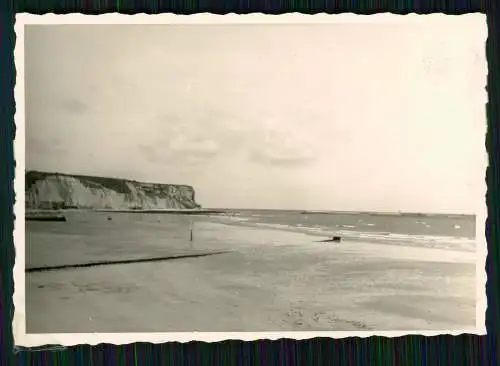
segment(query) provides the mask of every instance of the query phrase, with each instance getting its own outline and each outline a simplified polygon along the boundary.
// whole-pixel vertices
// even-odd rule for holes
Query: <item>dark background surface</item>
[[[498,280],[499,257],[498,253],[500,212],[499,213],[500,151],[499,112],[500,104],[499,85],[499,2],[454,0],[420,1],[364,1],[362,5],[351,1],[207,1],[97,1],[31,0],[14,2],[6,0],[0,2],[0,154],[2,161],[0,168],[0,329],[0,365],[21,364],[116,365],[141,364],[206,365],[253,364],[305,365],[310,364],[386,364],[497,365],[498,340],[497,335],[500,306],[498,302],[499,287]],[[488,39],[487,44],[489,101],[487,107],[488,130],[486,141],[490,162],[486,173],[488,216],[486,235],[488,242],[488,256],[486,266],[488,277],[487,287],[488,307],[486,318],[487,335],[482,337],[469,335],[453,336],[446,335],[433,337],[409,336],[394,338],[373,337],[369,338],[317,339],[298,341],[288,339],[250,342],[230,341],[209,344],[204,342],[153,344],[139,343],[119,346],[107,344],[95,346],[82,345],[65,348],[47,346],[40,349],[25,349],[14,347],[12,332],[13,305],[12,301],[14,252],[13,235],[14,170],[13,141],[15,135],[13,86],[15,82],[15,71],[13,53],[15,42],[14,26],[15,12],[46,13],[77,13],[98,14],[118,11],[126,14],[172,12],[182,14],[209,12],[221,14],[232,12],[239,13],[259,12],[275,14],[290,12],[315,13],[325,12],[330,13],[351,12],[362,14],[389,12],[404,14],[411,13],[434,13],[461,14],[475,12],[486,12],[488,16]]]

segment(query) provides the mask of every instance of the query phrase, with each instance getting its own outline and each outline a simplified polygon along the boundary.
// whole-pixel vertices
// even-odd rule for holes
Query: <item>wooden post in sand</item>
[[[193,240],[193,223],[190,219],[190,242],[194,241]]]

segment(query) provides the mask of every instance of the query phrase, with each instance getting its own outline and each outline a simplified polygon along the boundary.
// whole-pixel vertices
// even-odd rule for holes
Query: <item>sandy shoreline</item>
[[[434,330],[471,328],[475,326],[475,259],[473,254],[440,250],[389,246],[360,243],[312,243],[311,237],[303,234],[237,227],[218,224],[207,224],[204,230],[200,229],[193,250],[232,250],[228,253],[200,258],[184,259],[166,262],[127,264],[26,274],[27,333],[88,332],[238,331],[373,330]],[[97,253],[90,250],[86,256],[115,257],[115,250]],[[218,230],[224,230],[227,240],[217,242]],[[179,240],[178,245],[186,250],[186,241]],[[149,250],[154,247],[146,243],[145,247]]]

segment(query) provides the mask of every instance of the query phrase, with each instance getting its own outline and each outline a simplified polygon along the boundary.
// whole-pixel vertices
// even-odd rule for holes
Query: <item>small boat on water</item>
[[[66,217],[62,215],[28,215],[25,217],[26,221],[42,221],[61,222],[66,222]]]

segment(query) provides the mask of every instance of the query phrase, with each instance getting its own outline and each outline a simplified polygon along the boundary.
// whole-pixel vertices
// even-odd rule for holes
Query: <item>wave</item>
[[[348,229],[353,225],[339,225],[340,229],[336,229],[318,225],[313,225],[295,224],[297,225],[271,223],[253,222],[249,219],[241,218],[238,220],[231,220],[224,220],[228,224],[242,225],[250,227],[271,229],[276,230],[284,230],[322,237],[341,236],[343,241],[359,241],[400,245],[418,246],[432,248],[449,249],[466,251],[470,252],[475,250],[476,244],[476,240],[467,237],[451,236],[423,235],[405,234],[386,232],[369,232],[354,230],[342,230],[343,228]]]

